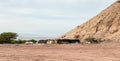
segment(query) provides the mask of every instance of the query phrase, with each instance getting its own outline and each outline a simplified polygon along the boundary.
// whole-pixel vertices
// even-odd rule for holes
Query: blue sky
[[[116,0],[0,0],[0,33],[3,32],[15,32],[21,34],[28,34],[36,36],[49,37],[60,37],[58,36],[62,35],[72,29],[78,25],[79,25],[86,21],[97,14],[104,9],[114,2]]]

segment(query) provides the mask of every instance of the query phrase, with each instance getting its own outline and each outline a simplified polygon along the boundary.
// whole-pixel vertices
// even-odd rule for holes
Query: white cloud
[[[7,16],[9,15],[1,13],[0,16],[0,17]]]
[[[35,10],[28,8],[13,8],[13,9],[8,12],[10,12],[16,14],[33,14],[31,13],[35,12]]]

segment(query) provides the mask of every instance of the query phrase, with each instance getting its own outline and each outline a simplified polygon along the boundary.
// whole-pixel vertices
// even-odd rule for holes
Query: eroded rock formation
[[[116,41],[120,40],[120,0],[117,1],[110,6],[106,9],[104,10],[100,13],[85,23],[79,26],[78,26],[74,29],[62,36],[61,38],[68,39],[73,39],[77,38],[81,40],[86,39],[84,38],[92,37],[104,39],[116,40]]]

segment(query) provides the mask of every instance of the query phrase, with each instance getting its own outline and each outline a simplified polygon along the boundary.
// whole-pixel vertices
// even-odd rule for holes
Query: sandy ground
[[[18,45],[20,46],[16,45],[0,45],[0,61],[120,61],[120,43],[114,43],[116,44],[109,43],[107,44],[93,44],[85,45],[77,44],[61,45]]]

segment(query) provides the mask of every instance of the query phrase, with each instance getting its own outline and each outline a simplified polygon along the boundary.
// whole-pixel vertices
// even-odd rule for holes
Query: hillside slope
[[[104,39],[115,40],[117,41],[120,40],[120,0],[117,1],[107,8],[97,15],[85,23],[79,26],[78,26],[61,37],[62,38],[66,39],[67,38],[72,39],[77,38],[81,40],[86,39],[84,38],[92,37]]]

